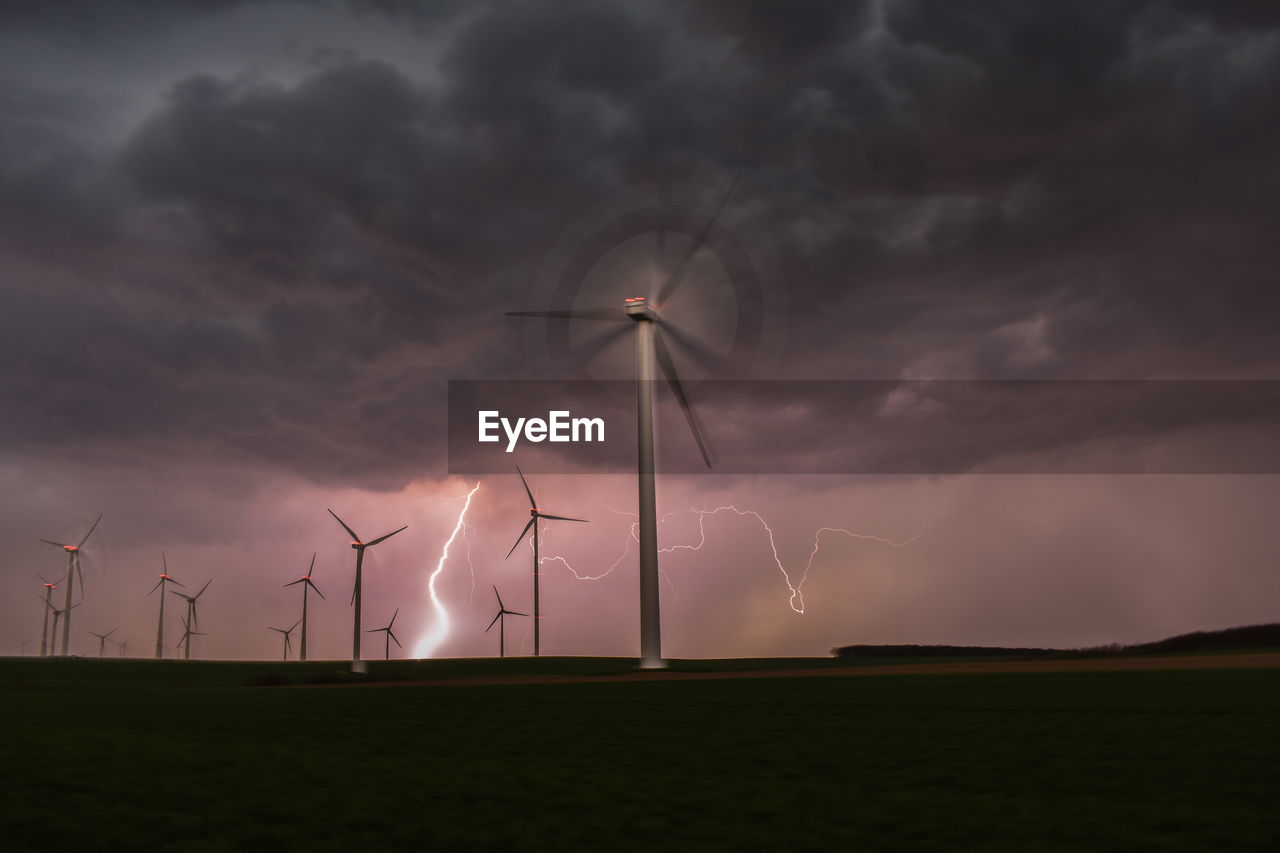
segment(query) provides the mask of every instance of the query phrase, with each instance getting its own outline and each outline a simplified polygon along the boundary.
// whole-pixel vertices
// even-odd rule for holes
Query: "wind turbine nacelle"
[[[644,297],[629,297],[624,300],[624,312],[629,316],[636,320],[643,319],[656,319],[655,313]]]
[[[79,550],[78,546],[70,545],[62,545],[65,551],[73,553]]]
[[[356,541],[352,541],[350,544],[351,548],[357,550],[361,549],[365,547],[364,543]]]

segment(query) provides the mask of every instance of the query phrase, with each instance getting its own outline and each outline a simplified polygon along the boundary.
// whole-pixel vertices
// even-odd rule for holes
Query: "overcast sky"
[[[740,177],[670,310],[716,360],[674,347],[687,377],[849,380],[1279,379],[1280,11],[1273,2],[1137,2],[488,3],[114,2],[0,7],[0,612],[0,653],[39,647],[42,584],[65,571],[65,555],[38,539],[73,540],[105,514],[84,555],[85,597],[73,616],[73,650],[97,653],[93,632],[117,627],[131,654],[153,654],[162,548],[174,577],[195,588],[214,578],[201,606],[197,657],[270,657],[301,610],[295,580],[317,552],[310,656],[340,658],[349,652],[353,555],[328,506],[369,539],[408,523],[410,529],[368,553],[364,625],[384,626],[398,607],[399,654],[478,655],[495,653],[493,584],[516,611],[532,607],[529,552],[503,559],[528,516],[516,477],[449,475],[445,385],[449,379],[626,378],[634,363],[629,342],[596,347],[595,330],[502,317],[504,310],[618,304],[684,255],[735,174]],[[664,628],[668,656],[818,654],[853,641],[1085,646],[1274,620],[1280,588],[1274,521],[1280,482],[1251,452],[1261,430],[1205,404],[1126,415],[1120,426],[1074,404],[1038,407],[1025,425],[992,422],[957,446],[932,427],[936,410],[901,394],[879,409],[897,443],[859,444],[852,398],[754,409],[712,400],[700,413],[711,435],[738,452],[785,458],[769,474],[660,477]],[[532,478],[547,510],[592,519],[590,527],[547,526],[543,567],[544,653],[633,655],[639,651],[634,476],[581,474]],[[1223,449],[1241,452],[1231,475],[1104,476],[1130,461]],[[845,474],[857,459],[922,459],[910,477]],[[1090,461],[1068,476],[973,473],[1041,469],[1034,460],[1077,452]],[[662,445],[689,448],[678,410],[662,405]],[[531,650],[527,618],[508,622],[509,651]],[[477,482],[463,532],[442,564],[440,554]],[[167,655],[181,631],[173,596],[165,609]],[[837,466],[813,436],[844,436]]]

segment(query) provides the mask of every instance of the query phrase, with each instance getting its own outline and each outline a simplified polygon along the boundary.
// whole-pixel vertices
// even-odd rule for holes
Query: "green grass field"
[[[1280,846],[1280,670],[890,676],[466,686],[250,687],[253,682],[322,679],[338,665],[11,659],[0,661],[0,708],[6,788],[0,811],[5,850],[358,850],[667,849],[754,850],[1273,850]],[[374,663],[371,677],[404,679],[538,671],[591,675],[625,670],[630,662],[582,659]],[[704,660],[684,667],[718,668]]]

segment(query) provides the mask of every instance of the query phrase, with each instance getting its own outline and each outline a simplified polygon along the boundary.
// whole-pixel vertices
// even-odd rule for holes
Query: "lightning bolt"
[[[418,658],[429,658],[448,635],[450,627],[449,614],[436,592],[436,582],[443,570],[451,546],[461,532],[465,538],[465,518],[473,496],[480,486],[478,481],[476,485],[466,496],[465,502],[451,535],[445,543],[435,569],[430,575],[427,586],[432,605],[436,615],[436,621],[427,634],[420,638],[415,647],[413,657]]]
[[[852,531],[844,528],[822,527],[815,531],[812,549],[797,582],[793,580],[792,573],[787,570],[779,556],[772,528],[758,512],[739,508],[734,505],[725,505],[711,509],[699,509],[692,507],[671,512],[661,516],[660,523],[679,515],[692,514],[698,518],[699,538],[697,544],[679,544],[659,549],[659,553],[669,553],[680,550],[699,551],[706,543],[705,518],[724,512],[731,512],[741,517],[753,517],[766,532],[774,564],[782,576],[789,590],[789,605],[794,612],[803,615],[805,606],[802,589],[820,549],[824,534],[837,534],[864,541],[871,541],[895,548],[901,548],[914,542],[924,534],[924,525],[911,537],[898,541],[884,537]],[[604,572],[594,575],[580,573],[562,556],[542,556],[539,563],[560,562],[578,580],[590,581],[599,580],[611,574],[629,555],[633,542],[638,544],[638,522],[633,522],[623,552]],[[618,510],[596,499],[605,508],[617,514],[635,517],[635,513]],[[675,589],[668,576],[666,581]]]

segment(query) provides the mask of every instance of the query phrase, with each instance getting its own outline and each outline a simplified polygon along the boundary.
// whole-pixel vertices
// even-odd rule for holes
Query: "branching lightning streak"
[[[442,572],[449,554],[450,546],[465,528],[465,517],[473,496],[480,486],[479,481],[466,496],[466,500],[451,534],[444,545],[438,562],[428,581],[428,590],[437,619],[428,633],[420,638],[415,647],[413,657],[418,658],[426,658],[431,656],[447,636],[450,628],[449,614],[436,592],[436,581]]]
[[[792,575],[784,566],[778,553],[773,530],[761,515],[753,510],[744,510],[730,504],[711,509],[698,509],[691,507],[667,513],[661,517],[660,524],[674,516],[692,513],[698,517],[699,541],[695,544],[679,544],[658,549],[660,553],[669,553],[680,550],[698,551],[706,544],[705,517],[731,511],[741,517],[753,517],[767,534],[773,560],[790,592],[789,605],[794,612],[803,614],[805,606],[802,589],[819,551],[823,534],[837,533],[859,540],[876,542],[895,548],[901,548],[914,542],[924,534],[924,524],[913,536],[900,541],[841,528],[821,527],[814,533],[813,546],[798,582],[793,582]],[[638,521],[631,525],[630,533],[622,554],[604,571],[597,575],[581,574],[562,556],[548,556],[540,558],[540,563],[551,561],[560,562],[579,580],[599,580],[609,575],[626,559],[634,542],[638,544]],[[635,517],[635,514],[616,509],[597,499],[602,506],[617,514]]]

